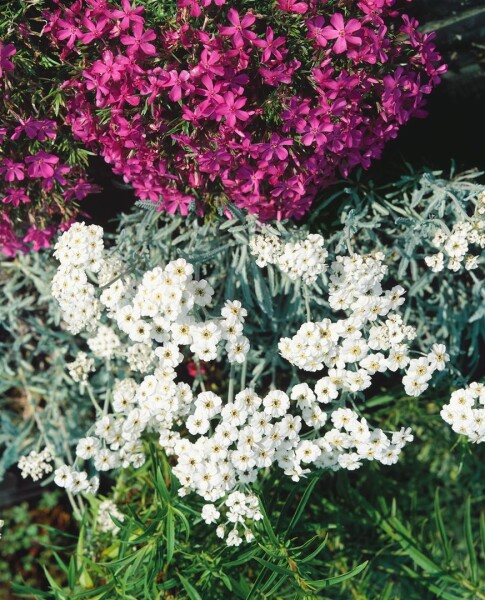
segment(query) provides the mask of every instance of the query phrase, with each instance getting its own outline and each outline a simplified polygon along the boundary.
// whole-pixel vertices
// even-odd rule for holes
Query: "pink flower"
[[[57,22],[58,30],[57,28],[56,38],[62,41],[67,40],[66,47],[72,49],[77,39],[81,34],[80,29],[71,21],[67,21],[60,18]]]
[[[106,83],[111,80],[118,81],[121,79],[121,74],[126,70],[126,65],[123,65],[116,61],[113,54],[110,50],[106,50],[102,56],[102,60],[95,61],[91,69],[92,72],[98,75],[101,75],[101,82]]]
[[[191,196],[177,193],[172,193],[170,197],[164,199],[163,208],[170,214],[174,214],[178,211],[183,216],[187,216],[189,207],[193,199]]]
[[[121,0],[122,10],[116,9],[112,10],[110,14],[111,18],[119,19],[121,20],[119,24],[121,30],[125,30],[129,28],[132,23],[138,23],[143,24],[145,19],[141,16],[145,10],[143,6],[132,8],[129,0]]]
[[[12,204],[12,206],[17,207],[22,203],[30,203],[30,198],[28,197],[24,188],[6,188],[6,194],[2,200],[3,204]]]
[[[19,119],[20,125],[16,127],[10,139],[15,140],[19,139],[22,132],[26,134],[29,139],[38,139],[41,143],[51,138],[53,141],[56,137],[56,132],[57,124],[51,120],[36,120],[30,117],[26,120]]]
[[[46,178],[54,176],[54,167],[59,161],[59,157],[42,151],[40,151],[33,156],[28,156],[25,158],[25,162],[28,166],[28,173],[30,177],[35,177]]]
[[[195,89],[193,85],[189,83],[190,75],[186,70],[182,70],[179,74],[176,70],[172,70],[169,74],[169,78],[166,82],[161,85],[164,87],[170,87],[172,88],[169,94],[169,98],[174,102],[178,102],[182,97],[182,91],[190,93]]]
[[[288,151],[285,146],[293,145],[293,140],[288,138],[285,139],[280,137],[277,133],[273,133],[269,143],[263,144],[260,145],[262,151],[261,158],[265,161],[269,161],[273,159],[273,156],[275,156],[280,160],[285,160],[288,156]]]
[[[361,23],[356,19],[350,19],[346,25],[342,14],[336,12],[330,19],[331,26],[328,26],[323,29],[322,34],[326,39],[336,39],[333,49],[336,54],[344,53],[347,50],[348,44],[359,45],[363,42],[361,38],[352,34],[358,31],[362,28]]]
[[[26,234],[23,239],[24,243],[29,242],[33,244],[33,250],[36,251],[40,250],[42,248],[47,248],[50,246],[50,242],[55,232],[55,227],[49,227],[45,229],[38,229],[34,226],[31,226],[28,230]]]
[[[8,44],[4,46],[2,41],[0,41],[0,77],[2,77],[4,72],[8,72],[14,70],[14,64],[8,59],[12,56],[16,54],[16,50],[13,44]]]
[[[277,0],[276,7],[280,10],[291,13],[302,14],[306,13],[308,9],[308,5],[306,2],[302,2],[295,0]]]
[[[92,40],[98,39],[102,37],[108,23],[108,19],[103,18],[96,22],[86,17],[82,21],[83,26],[89,31],[87,32],[80,32],[78,35],[78,39],[84,44],[89,44]]]
[[[323,33],[323,27],[325,20],[322,16],[318,16],[314,19],[308,20],[306,24],[308,29],[307,38],[314,39],[319,46],[324,47],[328,44],[326,36]]]
[[[278,60],[282,60],[283,57],[281,52],[277,48],[285,44],[286,38],[281,36],[275,39],[274,38],[274,33],[272,27],[267,27],[266,35],[266,39],[262,39],[258,38],[253,41],[254,45],[260,48],[263,48],[262,61],[266,62],[270,59],[272,55]]]
[[[148,42],[155,40],[156,36],[155,32],[151,29],[143,32],[143,27],[141,23],[135,22],[132,28],[133,35],[122,35],[120,39],[122,44],[128,46],[127,52],[130,56],[134,54],[139,50],[150,57],[156,55],[156,47]]]
[[[236,124],[236,120],[246,121],[254,111],[247,111],[241,110],[247,101],[247,97],[240,97],[236,98],[234,94],[229,91],[224,94],[224,100],[218,107],[216,110],[217,115],[225,117],[227,126],[234,128]]]
[[[306,146],[310,146],[313,142],[318,146],[323,145],[327,140],[325,133],[331,132],[333,129],[333,125],[328,121],[323,121],[316,117],[310,117],[302,132],[303,133],[301,141]]]
[[[0,174],[4,174],[5,181],[10,182],[17,180],[21,181],[25,178],[24,169],[23,163],[16,163],[9,159],[5,158],[0,164]]]
[[[244,45],[244,40],[250,41],[256,39],[257,34],[247,29],[255,22],[256,18],[252,13],[247,13],[241,20],[238,11],[232,7],[228,12],[227,17],[232,26],[228,26],[220,27],[220,34],[223,35],[231,36],[231,40],[235,48],[242,48]]]

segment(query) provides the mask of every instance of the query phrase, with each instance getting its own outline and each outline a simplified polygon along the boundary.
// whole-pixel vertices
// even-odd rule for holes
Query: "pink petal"
[[[345,28],[346,33],[352,33],[361,29],[361,23],[356,19],[350,19]]]
[[[342,37],[339,36],[335,43],[333,47],[334,53],[338,54],[342,53],[346,51],[347,47],[346,38]]]
[[[330,22],[335,28],[339,30],[344,29],[344,19],[342,14],[338,13],[336,13],[330,18]]]

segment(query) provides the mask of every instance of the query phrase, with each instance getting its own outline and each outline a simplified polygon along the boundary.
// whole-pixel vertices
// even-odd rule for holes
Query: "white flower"
[[[217,510],[213,504],[205,504],[202,509],[202,519],[208,524],[214,523],[218,520],[220,516],[220,512]]]
[[[283,392],[279,390],[273,390],[268,393],[263,400],[264,411],[272,417],[280,417],[286,414],[288,410],[290,405],[290,401],[287,395]]]
[[[100,446],[100,442],[98,438],[94,437],[87,437],[79,440],[79,441],[76,447],[76,455],[81,458],[86,460],[92,458],[96,453]]]

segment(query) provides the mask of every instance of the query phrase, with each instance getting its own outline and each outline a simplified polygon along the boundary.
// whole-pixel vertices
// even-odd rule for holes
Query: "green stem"
[[[104,412],[102,408],[99,404],[95,398],[91,387],[89,383],[88,382],[85,386],[86,390],[87,388],[88,395],[92,403],[96,410],[100,413]]]
[[[235,364],[233,363],[231,364],[229,380],[228,395],[228,402],[232,404],[234,396],[235,372]]]
[[[246,385],[247,369],[247,359],[243,362],[242,367],[240,385],[241,390],[245,389]]]
[[[310,302],[309,301],[309,293],[307,284],[303,284],[303,288],[304,296],[306,311],[306,316],[307,322],[311,322]]]

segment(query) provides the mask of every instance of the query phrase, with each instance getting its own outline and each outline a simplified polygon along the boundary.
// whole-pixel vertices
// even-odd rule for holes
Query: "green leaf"
[[[312,588],[316,590],[320,590],[325,588],[339,584],[357,575],[363,571],[368,565],[368,561],[366,561],[359,565],[350,571],[341,575],[322,580],[310,581],[306,581],[307,585]]]
[[[286,531],[285,536],[286,540],[296,526],[300,519],[310,498],[312,491],[321,477],[317,476],[312,478],[307,486],[305,490],[294,514]]]
[[[202,598],[194,587],[190,584],[188,580],[179,573],[178,572],[178,576],[182,584],[190,599],[191,600],[203,600]]]
[[[439,488],[436,488],[434,500],[434,514],[436,526],[438,531],[441,543],[443,550],[444,557],[447,563],[451,562],[452,554],[451,547],[449,539],[446,532],[442,516],[441,511],[439,496]]]
[[[468,553],[471,572],[471,580],[474,585],[477,585],[479,576],[478,575],[478,563],[475,546],[473,539],[471,513],[471,499],[469,495],[465,502],[465,507],[464,528],[466,544]]]
[[[170,506],[167,513],[166,522],[166,526],[167,548],[167,565],[171,562],[173,557],[175,545],[175,521],[173,512]]]
[[[320,543],[316,549],[303,559],[302,558],[299,562],[303,564],[310,562],[323,550],[327,543],[328,539],[328,534],[326,534],[322,542]]]
[[[280,565],[275,564],[258,557],[254,557],[256,561],[267,569],[278,574],[288,576],[293,576],[294,572]]]

